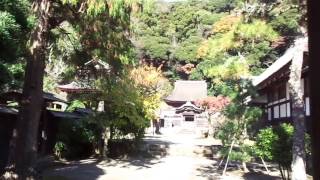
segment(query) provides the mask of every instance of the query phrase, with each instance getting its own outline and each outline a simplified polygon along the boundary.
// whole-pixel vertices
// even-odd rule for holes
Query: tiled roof
[[[0,102],[13,101],[20,101],[22,97],[22,91],[18,90],[20,91],[11,91],[0,94]],[[67,103],[66,101],[58,97],[54,94],[47,92],[43,92],[43,97],[45,102],[51,102],[56,101],[60,102]]]
[[[58,87],[61,91],[70,92],[86,92],[97,91],[88,83],[78,81],[74,81],[70,83],[65,85],[58,85]]]
[[[18,114],[18,110],[11,107],[3,106],[0,105],[0,113],[7,114],[17,115]]]
[[[178,102],[185,101],[194,101],[201,98],[207,97],[207,85],[205,81],[189,81],[179,80],[175,82],[175,84],[173,92],[166,98],[164,99],[167,101],[180,101]]]
[[[181,106],[177,108],[176,107],[176,111],[180,112],[187,111],[193,111],[202,112],[203,110],[202,108],[198,107],[190,102],[189,100],[188,102],[187,102]]]
[[[95,65],[93,66],[97,67],[99,66],[95,66],[98,65],[100,66],[104,69],[108,69],[106,70],[110,69],[110,65],[107,63],[99,59],[93,59],[85,63],[86,66],[91,65]]]
[[[54,117],[58,118],[62,118],[73,119],[80,119],[84,117],[84,116],[81,115],[77,113],[71,112],[67,112],[55,111],[51,110],[49,111]]]

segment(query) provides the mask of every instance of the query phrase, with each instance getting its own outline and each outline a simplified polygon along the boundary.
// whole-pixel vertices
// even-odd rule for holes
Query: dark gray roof
[[[74,111],[74,112],[85,116],[88,115],[95,113],[93,111],[93,110],[86,108],[76,108]]]
[[[10,107],[5,106],[1,106],[0,104],[0,113],[7,114],[17,115],[18,114],[18,110]]]
[[[20,101],[22,97],[22,91],[20,90],[16,91],[11,91],[0,94],[0,102],[13,101]],[[43,97],[45,102],[52,102],[56,101],[60,102],[67,103],[67,102],[57,97],[53,94],[48,92],[43,92]]]
[[[55,111],[51,110],[49,111],[54,117],[58,118],[62,118],[73,119],[80,119],[84,117],[84,116],[74,112],[67,112]]]
[[[44,97],[45,101],[52,102],[56,101],[59,102],[67,103],[69,102],[65,101],[64,100],[57,97],[55,97],[57,96],[51,93],[45,92],[43,94],[43,99]]]
[[[198,107],[190,102],[189,100],[188,102],[187,102],[181,106],[177,108],[176,107],[176,112],[185,112],[185,111],[189,112],[191,111],[200,113],[203,112],[203,109],[199,107]]]
[[[198,99],[207,97],[207,85],[205,81],[189,81],[179,80],[175,82],[175,83],[173,92],[166,98],[164,99],[167,101],[174,101],[183,102],[190,101],[194,101]]]
[[[65,85],[58,85],[58,87],[61,91],[70,92],[94,92],[98,91],[93,87],[93,85],[88,82],[82,81],[74,81],[70,83]]]
[[[85,63],[85,66],[93,65],[96,69],[101,69],[110,70],[110,65],[107,63],[99,59],[93,59]]]

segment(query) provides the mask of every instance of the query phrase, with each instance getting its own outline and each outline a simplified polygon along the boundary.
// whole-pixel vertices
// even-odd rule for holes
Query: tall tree
[[[301,84],[301,80],[303,60],[303,55],[305,44],[303,39],[298,39],[295,44],[297,49],[294,56],[292,60],[290,76],[289,83],[289,91],[291,99],[292,105],[292,116],[294,127],[293,141],[292,152],[293,159],[292,160],[292,180],[303,180],[307,178],[306,176],[305,159],[306,154],[305,149],[305,142],[304,140],[306,128],[305,127],[304,104],[303,93],[303,88]]]
[[[292,152],[292,157],[293,157],[291,166],[292,170],[292,180],[303,180],[307,179],[306,175],[305,158],[306,154],[305,149],[305,122],[304,109],[303,90],[301,84],[301,79],[304,53],[305,45],[308,43],[305,41],[306,31],[307,24],[306,15],[306,0],[299,0],[299,9],[301,16],[299,22],[299,28],[298,32],[304,37],[296,39],[295,45],[297,49],[296,54],[294,55],[290,69],[289,88],[289,93],[292,100],[292,116],[294,127],[293,141]]]
[[[6,174],[9,178],[16,179],[16,178],[25,179],[32,174],[32,166],[36,160],[37,148],[37,141],[39,121],[43,104],[43,93],[42,89],[47,45],[49,34],[49,19],[52,2],[49,0],[36,0],[33,5],[33,9],[38,19],[38,23],[31,36],[30,42],[31,46],[29,50],[29,55],[27,58],[27,65],[25,73],[25,77],[23,91],[23,96],[17,125],[17,129],[13,134],[13,145],[15,146],[10,153],[9,164],[10,169],[13,173],[9,172]]]
[[[104,56],[109,57],[111,55],[118,58],[112,58],[114,61],[112,65],[120,65],[122,61],[126,61],[126,57],[119,53],[124,47],[124,43],[120,43],[125,40],[122,35],[116,45],[111,43],[117,31],[121,31],[128,33],[125,29],[118,28],[117,26],[122,26],[124,22],[130,22],[130,13],[133,8],[141,6],[140,1],[128,1],[122,0],[116,1],[108,0],[102,1],[80,0],[59,0],[55,1],[51,0],[35,0],[33,3],[33,10],[38,21],[30,38],[30,47],[26,67],[22,101],[16,130],[14,130],[13,137],[12,146],[6,172],[4,177],[10,179],[25,179],[34,177],[34,169],[37,153],[37,144],[38,130],[41,113],[44,105],[43,100],[43,81],[45,65],[48,51],[48,46],[50,31],[64,21],[71,21],[75,25],[80,25],[81,34],[83,38],[81,43],[85,48],[89,55],[96,55],[103,56],[103,52],[106,52]],[[105,43],[102,38],[96,38],[104,36],[111,39]],[[118,47],[110,52],[105,51],[111,47]],[[105,50],[97,52],[93,50],[100,48]],[[91,28],[82,24],[90,23]],[[116,26],[111,25],[116,24]],[[120,62],[115,62],[117,60]]]

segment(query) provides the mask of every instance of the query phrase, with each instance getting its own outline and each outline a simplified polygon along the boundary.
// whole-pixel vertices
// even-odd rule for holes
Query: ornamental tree
[[[228,97],[222,96],[208,96],[208,97],[196,100],[195,102],[195,106],[196,105],[203,108],[207,110],[207,112],[211,115],[215,113],[223,110],[226,106],[230,104],[230,99]]]

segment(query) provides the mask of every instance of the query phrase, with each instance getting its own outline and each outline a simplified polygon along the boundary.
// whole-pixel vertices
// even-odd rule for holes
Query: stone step
[[[193,156],[200,157],[206,157],[211,158],[212,156],[212,151],[210,147],[197,147],[193,146],[179,145],[172,145],[169,150],[168,154],[169,154],[173,156],[190,156],[195,157]]]
[[[195,129],[181,129],[179,132],[179,134],[195,134],[196,133]]]

